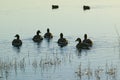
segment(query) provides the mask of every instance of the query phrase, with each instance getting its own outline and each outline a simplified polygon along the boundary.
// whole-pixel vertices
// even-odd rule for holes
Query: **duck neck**
[[[87,40],[87,34],[85,34],[84,39]]]
[[[17,36],[17,40],[19,40],[19,36]]]
[[[81,42],[82,41],[79,41],[79,45]]]
[[[63,39],[63,36],[60,36],[61,39]]]
[[[47,29],[47,33],[50,33],[49,29]]]
[[[81,40],[79,40],[79,45],[81,42]]]
[[[39,35],[39,32],[37,32],[37,35]]]
[[[61,32],[60,37],[61,38],[63,38],[63,34]]]

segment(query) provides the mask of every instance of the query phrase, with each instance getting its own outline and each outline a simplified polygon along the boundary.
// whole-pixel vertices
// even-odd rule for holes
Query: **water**
[[[120,19],[120,1],[114,0],[109,1],[107,0],[96,0],[98,1],[92,0],[87,1],[79,0],[74,1],[72,0],[55,0],[51,1],[45,0],[44,1],[40,0],[24,0],[19,1],[13,0],[5,0],[0,2],[0,79],[3,80],[22,80],[20,79],[27,80],[27,79],[32,80],[70,80],[119,80],[120,76],[119,77],[120,72],[119,68],[120,64],[120,47],[119,43]],[[77,43],[75,40],[79,36],[82,40],[85,33],[87,33],[89,38],[94,42],[93,47],[89,50],[83,50],[80,54],[75,47]],[[41,35],[45,33],[47,28],[50,28],[50,31],[53,33],[54,37],[49,43],[44,39],[41,44],[37,44],[32,41],[32,38],[35,34],[38,29],[42,32]],[[15,34],[20,34],[21,40],[22,38],[23,44],[20,49],[14,48],[11,44]],[[57,41],[61,32],[63,32],[64,35],[69,42],[68,46],[61,48],[57,45]],[[84,5],[89,5],[92,9],[83,12],[82,6]],[[52,4],[59,4],[59,9],[54,10],[50,9]],[[108,75],[109,69],[116,69],[115,75]],[[96,76],[95,71],[100,69],[104,69],[100,74]],[[92,75],[85,74],[88,69],[92,72]],[[82,75],[80,79],[80,69],[82,73]]]

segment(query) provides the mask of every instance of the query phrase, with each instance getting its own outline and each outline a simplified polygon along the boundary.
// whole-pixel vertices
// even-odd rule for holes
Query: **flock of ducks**
[[[87,34],[84,35],[84,39],[82,42],[80,38],[78,38],[75,40],[79,42],[78,43],[76,46],[77,49],[90,49],[88,48],[92,47],[93,43],[90,39],[87,39]],[[68,44],[68,40],[67,39],[63,37],[63,33],[60,33],[60,37],[57,42],[60,47],[63,47],[67,45]],[[15,47],[19,47],[22,46],[22,40],[20,40],[20,36],[17,34],[14,36],[17,38],[12,41],[12,45]],[[39,29],[36,33],[36,34],[32,39],[34,42],[39,43],[43,40],[43,37],[39,34],[41,33]],[[49,40],[53,38],[53,36],[48,27],[47,29],[47,33],[44,34],[44,38],[48,39]]]

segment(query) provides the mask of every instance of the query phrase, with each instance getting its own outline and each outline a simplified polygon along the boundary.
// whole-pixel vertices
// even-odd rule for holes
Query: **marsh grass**
[[[13,59],[6,60],[4,59],[0,59],[0,78],[4,78],[2,77],[9,76],[7,75],[11,72],[10,71],[14,70],[15,74],[18,75],[18,71],[21,70],[19,71],[25,72],[26,68],[31,67],[35,70],[38,68],[42,68],[40,69],[45,70],[52,68],[52,67],[56,67],[56,66],[60,65],[62,60],[58,57],[56,56],[52,57],[41,57],[38,59],[39,58],[35,58],[33,59],[28,57],[24,57],[20,59],[15,58]]]
[[[90,63],[87,64],[89,65],[85,68],[82,67],[82,63],[80,63],[79,67],[78,65],[78,70],[74,73],[76,73],[78,77],[80,77],[81,80],[83,79],[84,80],[84,79],[87,80],[92,80],[90,79],[99,80],[112,80],[110,79],[115,80],[116,80],[117,74],[118,69],[116,65],[113,65],[113,63],[109,64],[107,63],[103,66],[99,66],[96,68],[92,68],[90,67]]]
[[[40,53],[39,56],[35,56],[33,58],[33,55],[29,53],[24,56],[17,58],[8,58],[7,60],[5,59],[0,59],[0,78],[7,79],[5,80],[9,79],[10,76],[11,78],[11,74],[17,76],[18,76],[22,74],[19,72],[23,72],[21,73],[24,74],[28,72],[33,75],[34,73],[30,72],[32,71],[36,73],[35,75],[39,74],[42,75],[42,74],[47,75],[48,73],[48,77],[53,70],[54,73],[56,69],[56,72],[60,66],[61,70],[61,71],[65,71],[63,70],[67,68],[65,67],[71,66],[68,68],[72,69],[75,68],[75,70],[77,69],[77,71],[75,71],[73,69],[73,74],[76,75],[77,73],[77,77],[81,79],[82,80],[111,80],[111,79],[115,80],[118,76],[118,74],[117,74],[119,70],[118,69],[117,65],[113,65],[112,61],[111,63],[102,64],[101,66],[96,66],[96,64],[94,68],[93,64],[94,66],[94,63],[90,62],[86,63],[86,61],[81,62],[76,60],[76,57],[74,57],[73,53],[69,51],[69,53],[59,54],[57,54],[57,52],[52,54],[45,52],[47,53],[42,54],[42,57]],[[78,70],[76,67],[76,66],[78,66]],[[85,64],[82,63],[85,62]],[[58,74],[60,74],[59,72]],[[74,64],[76,65],[73,65]]]
[[[54,57],[44,57],[40,56],[42,57],[31,59],[33,58],[24,57],[20,59],[15,58],[13,59],[8,59],[7,61],[3,59],[2,61],[0,58],[0,78],[5,78],[6,80],[11,76],[11,72],[13,72],[17,75],[19,75],[19,71],[22,71],[24,74],[27,68],[32,69],[34,70],[36,74],[37,70],[39,73],[38,69],[40,69],[41,72],[40,73],[48,71],[52,69],[53,71],[53,68],[59,68],[57,67],[63,64],[67,64],[68,63],[64,63],[66,59],[69,63],[69,59],[71,63],[70,57],[71,58],[73,57],[67,54],[66,56],[68,57],[59,57],[59,56],[55,54]],[[109,63],[104,64],[104,66],[100,66],[94,67],[93,66],[91,62],[88,62],[86,66],[86,64],[84,65],[81,61],[78,65],[78,70],[74,72],[76,73],[75,76],[77,73],[77,77],[78,77],[82,80],[111,80],[111,79],[115,80],[118,75],[119,74],[117,74],[119,70],[118,69],[117,65],[113,65],[113,63],[112,62],[108,64]],[[29,59],[31,60],[29,64]],[[28,68],[31,67],[33,68]]]

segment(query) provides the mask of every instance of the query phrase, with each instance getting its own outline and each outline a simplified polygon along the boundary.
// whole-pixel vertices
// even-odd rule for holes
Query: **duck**
[[[67,42],[66,38],[63,37],[63,33],[60,33],[60,37],[57,42],[59,46],[63,47],[67,45],[68,44],[68,40]]]
[[[38,43],[42,41],[43,39],[44,38],[40,35],[39,34],[41,33],[39,29],[36,33],[36,35],[31,39],[35,42],[39,42]]]
[[[90,6],[88,6],[84,5],[83,8],[83,10],[89,10],[90,8]]]
[[[74,40],[79,42],[76,46],[77,49],[89,49],[89,47],[86,43],[82,43],[81,38],[76,38],[78,39]]]
[[[17,38],[12,41],[12,45],[15,47],[20,47],[22,44],[22,40],[21,42],[20,37],[17,33],[15,36]]]
[[[52,5],[52,9],[58,9],[60,7],[57,5]]]
[[[84,38],[83,43],[89,44],[87,45],[90,47],[92,47],[93,43],[92,40],[91,40],[87,38],[87,34],[84,34]]]
[[[51,34],[49,28],[47,28],[47,33],[44,34],[44,38],[49,39],[53,38],[52,32]]]

